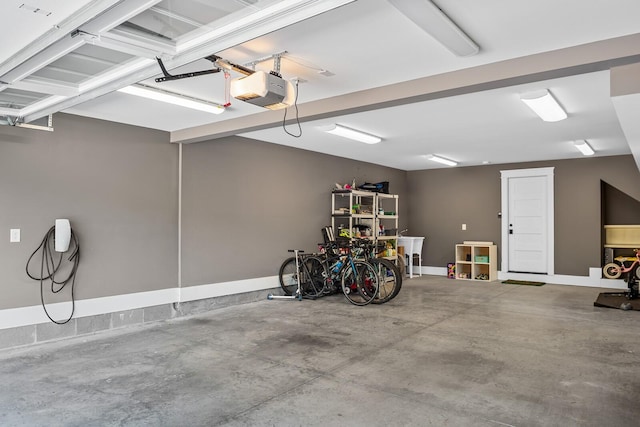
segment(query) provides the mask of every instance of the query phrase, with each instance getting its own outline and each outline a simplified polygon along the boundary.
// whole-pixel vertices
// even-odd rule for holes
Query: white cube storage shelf
[[[489,242],[466,242],[455,246],[455,265],[456,279],[465,280],[477,280],[492,281],[497,280],[497,246]]]

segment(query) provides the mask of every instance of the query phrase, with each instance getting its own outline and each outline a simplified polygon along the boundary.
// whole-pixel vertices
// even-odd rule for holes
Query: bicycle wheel
[[[620,277],[622,273],[622,271],[621,266],[616,263],[612,262],[607,264],[603,267],[603,273],[606,278],[611,279],[616,279]]]
[[[323,295],[328,276],[326,272],[326,267],[320,258],[313,256],[305,257],[302,263],[303,274],[302,281],[302,288],[303,296],[316,297]]]
[[[353,260],[353,264],[355,268],[355,272],[351,265],[348,265],[343,271],[341,283],[343,292],[347,300],[352,304],[360,306],[367,305],[374,299],[378,292],[378,277],[375,269],[369,262],[357,260]]]
[[[399,293],[402,283],[402,278],[398,268],[389,260],[382,258],[369,259],[369,261],[375,269],[378,276],[379,285],[378,286],[379,290],[372,303],[377,304],[381,304],[389,301],[395,297]]]
[[[298,273],[296,267],[296,262],[295,257],[290,257],[285,260],[281,266],[279,272],[279,279],[281,287],[287,296],[295,295],[298,285]]]

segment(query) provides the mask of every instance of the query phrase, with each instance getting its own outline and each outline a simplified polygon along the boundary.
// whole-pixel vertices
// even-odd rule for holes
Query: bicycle
[[[640,278],[640,272],[638,268],[636,268],[640,266],[640,250],[634,248],[635,257],[628,257],[620,256],[615,258],[613,262],[607,263],[603,268],[603,275],[607,278],[611,279],[615,279],[619,278],[622,274],[627,273],[631,273],[635,274],[636,278]],[[625,266],[625,262],[632,262],[628,267]]]
[[[396,297],[400,291],[402,284],[402,278],[401,269],[388,259],[378,257],[379,248],[370,241],[367,240],[355,241],[363,249],[363,253],[366,258],[375,268],[379,278],[379,287],[378,294],[371,303],[380,304],[385,303]]]
[[[280,269],[279,277],[281,286],[286,295],[291,295],[293,291],[293,284],[301,284],[302,294],[313,298],[342,291],[348,301],[355,305],[362,306],[371,303],[378,293],[378,277],[374,267],[367,261],[354,258],[350,249],[341,253],[331,250],[321,254],[304,256],[300,263],[302,267],[300,276],[303,280],[299,280],[290,272],[295,261],[294,257],[284,261]]]
[[[379,279],[379,286],[378,293],[372,302],[378,304],[387,302],[394,298],[399,292],[401,288],[404,263],[402,259],[398,258],[399,268],[391,261],[387,259],[378,257],[381,247],[376,247],[372,241],[368,239],[352,239],[348,235],[342,247],[350,247],[352,252],[355,252],[356,257],[360,257],[365,259],[373,265],[377,272]],[[321,230],[325,243],[321,247],[323,253],[328,253],[335,256],[340,251],[340,246],[333,233],[333,229],[330,225]],[[384,242],[379,242],[378,245],[384,245]]]
[[[627,274],[624,280],[626,281],[629,289],[626,295],[629,299],[635,299],[639,297],[640,293],[638,280],[640,279],[640,249],[634,249],[635,257],[628,257],[620,256],[615,258],[613,262],[607,263],[603,268],[603,275],[610,279],[617,279],[623,274]],[[631,262],[630,266],[625,266],[625,262]]]

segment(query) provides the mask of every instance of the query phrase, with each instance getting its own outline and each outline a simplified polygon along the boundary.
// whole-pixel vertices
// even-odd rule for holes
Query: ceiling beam
[[[605,70],[617,66],[640,62],[640,34],[621,37],[527,56],[473,67],[399,83],[310,102],[299,105],[299,121],[304,122],[414,103],[551,79]],[[282,111],[266,111],[229,120],[171,132],[170,142],[193,143],[275,127],[282,125]]]
[[[611,69],[611,98],[622,129],[637,166],[640,171],[640,125],[637,118],[640,117],[640,63],[617,67]]]

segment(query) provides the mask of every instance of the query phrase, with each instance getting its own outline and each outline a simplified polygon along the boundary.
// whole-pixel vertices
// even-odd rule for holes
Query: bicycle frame
[[[614,261],[618,261],[607,263],[603,268],[603,273],[605,277],[612,279],[619,278],[622,274],[634,272],[640,264],[640,250],[634,249],[635,257],[616,257]],[[633,261],[628,267],[625,267],[624,262],[626,261]]]
[[[369,303],[377,296],[378,290],[378,280],[376,276],[373,286],[367,280],[363,281],[362,272],[362,268],[358,269],[359,263],[364,263],[369,267],[371,272],[375,272],[374,266],[363,260],[357,259],[354,255],[352,247],[347,253],[340,254],[334,242],[325,249],[323,262],[327,273],[326,281],[331,286],[330,291],[336,292],[341,288],[348,301],[355,305],[365,305]],[[351,284],[345,284],[344,279],[351,277]],[[337,262],[341,262],[340,267],[336,270]],[[358,297],[354,298],[355,294],[363,298],[359,301]]]

